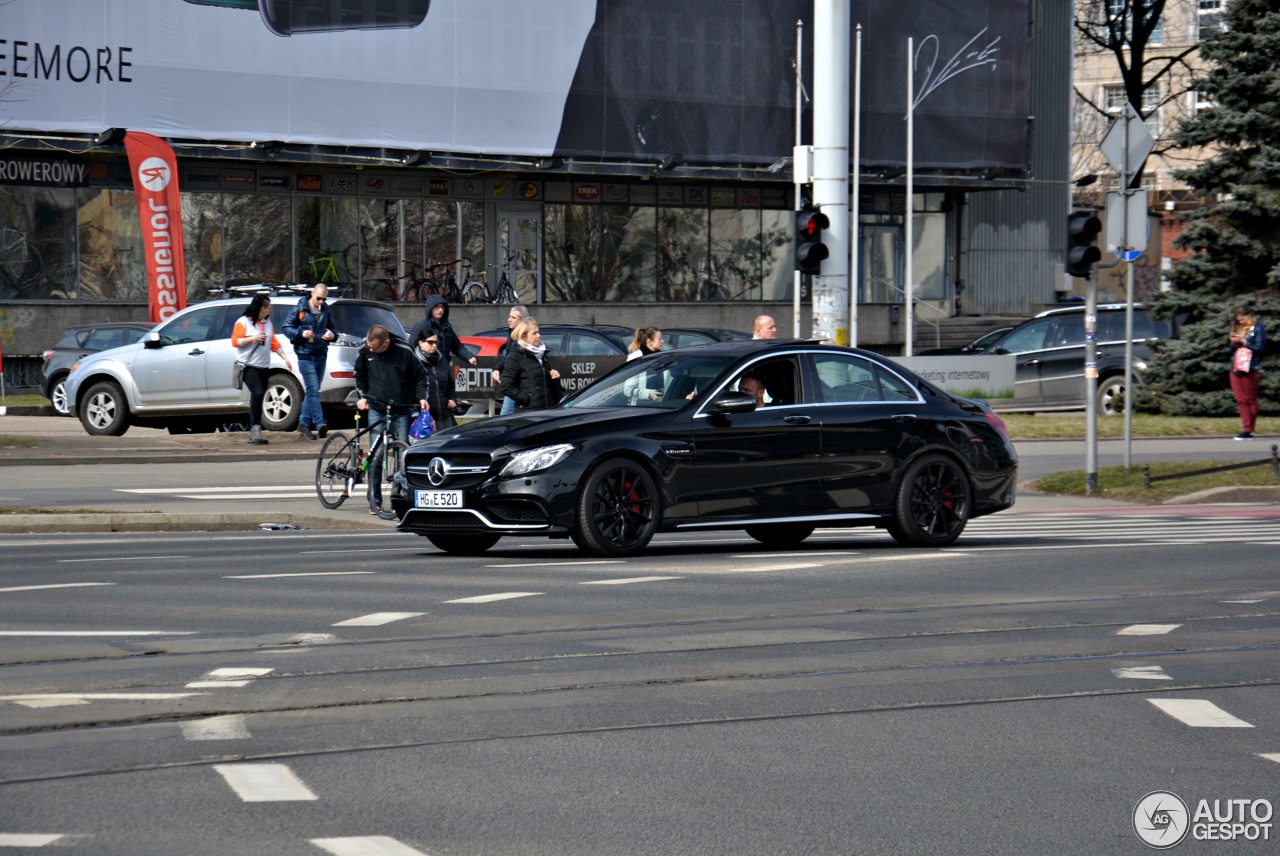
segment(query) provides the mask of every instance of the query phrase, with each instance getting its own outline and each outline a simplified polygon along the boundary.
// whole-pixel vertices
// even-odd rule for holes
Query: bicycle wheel
[[[489,294],[487,289],[483,283],[474,280],[466,284],[463,293],[463,302],[468,304],[473,303],[485,303],[489,302]]]
[[[325,508],[338,509],[349,495],[358,471],[358,461],[356,440],[349,438],[341,432],[329,434],[317,458],[316,475],[316,489],[319,500]]]
[[[397,440],[392,440],[387,443],[385,456],[379,455],[384,460],[376,479],[371,471],[367,493],[370,508],[375,510],[378,517],[385,520],[397,519],[391,502],[396,478],[400,475],[407,444]],[[381,495],[381,504],[375,502],[375,495]],[[380,488],[375,491],[375,484]]]

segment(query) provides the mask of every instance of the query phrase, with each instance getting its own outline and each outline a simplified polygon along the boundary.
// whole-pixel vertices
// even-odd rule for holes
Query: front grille
[[[481,453],[462,453],[464,454],[415,455],[406,466],[406,479],[411,487],[419,489],[464,489],[479,484],[487,478],[491,464],[489,455]],[[440,484],[433,484],[428,475],[428,469],[432,461],[437,457],[444,460],[451,472]]]
[[[485,531],[486,529],[481,520],[472,514],[445,510],[426,510],[410,509],[405,518],[405,523],[412,528],[422,527],[438,530],[465,531]]]
[[[519,499],[502,499],[486,502],[485,507],[488,516],[496,523],[527,524],[549,524],[549,518],[542,506],[533,500]]]

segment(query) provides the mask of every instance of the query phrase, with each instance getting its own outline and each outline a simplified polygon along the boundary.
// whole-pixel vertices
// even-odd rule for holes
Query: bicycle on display
[[[517,294],[509,275],[510,264],[514,260],[515,256],[510,256],[503,265],[495,264],[489,266],[498,270],[499,279],[495,289],[491,290],[490,286],[483,272],[473,279],[466,283],[463,289],[463,299],[465,303],[515,304],[519,302]]]
[[[418,293],[418,299],[423,302],[433,295],[438,295],[442,297],[449,303],[455,303],[462,302],[463,291],[458,287],[457,280],[452,271],[453,266],[458,263],[456,259],[450,262],[427,265],[427,277],[423,279],[423,284]],[[436,270],[443,271],[438,277],[432,277]],[[463,264],[470,266],[464,259]]]
[[[349,437],[341,432],[334,432],[327,438],[317,458],[316,473],[316,491],[322,506],[336,510],[362,483],[366,485],[366,497],[369,508],[383,520],[393,520],[396,516],[390,502],[394,481],[399,476],[407,444],[389,436],[392,414],[411,412],[413,407],[370,400],[370,407],[377,405],[385,417],[379,425],[360,428],[361,411],[355,411],[355,434]],[[383,507],[375,503],[375,486],[380,483]],[[365,437],[371,435],[367,452],[362,443]]]

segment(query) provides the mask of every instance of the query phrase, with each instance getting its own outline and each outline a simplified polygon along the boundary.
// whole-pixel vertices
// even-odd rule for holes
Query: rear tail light
[[[51,359],[54,354],[54,350],[45,350],[42,355],[43,360],[46,362]]]
[[[330,377],[337,379],[354,379],[354,371],[336,371],[330,373]]]
[[[1009,435],[1007,427],[1004,421],[995,412],[988,412],[984,414],[985,419],[1006,439],[1011,439]]]

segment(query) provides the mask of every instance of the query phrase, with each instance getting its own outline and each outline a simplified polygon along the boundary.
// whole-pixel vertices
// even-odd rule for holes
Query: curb
[[[395,531],[393,522],[354,517],[350,520],[303,514],[233,513],[178,514],[134,512],[11,514],[0,515],[0,533],[13,534],[155,532],[259,531],[268,529],[329,530],[360,529],[380,529]]]

